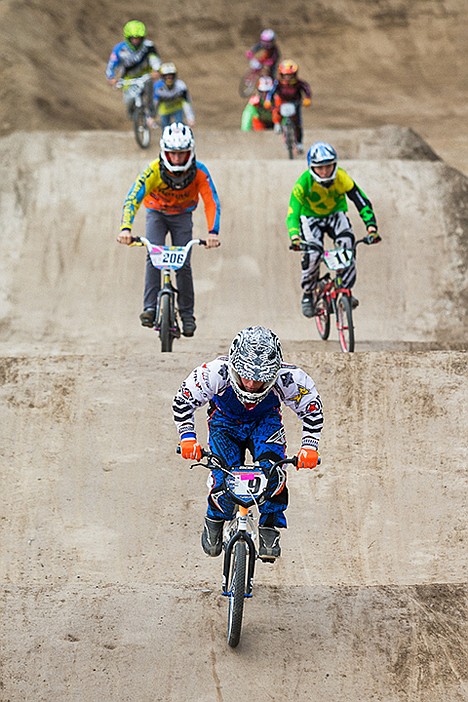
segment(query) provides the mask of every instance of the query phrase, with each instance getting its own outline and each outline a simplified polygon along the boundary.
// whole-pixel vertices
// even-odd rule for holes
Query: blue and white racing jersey
[[[228,370],[228,356],[223,356],[195,368],[182,384],[175,395],[173,405],[174,420],[181,438],[196,437],[194,417],[195,410],[209,403],[209,413],[218,412],[224,415],[229,419],[243,423],[256,422],[274,409],[280,409],[282,403],[291,408],[302,422],[302,445],[317,448],[323,424],[322,402],[312,379],[304,370],[294,365],[282,363],[276,382],[266,397],[255,406],[247,406],[238,399],[231,385]]]

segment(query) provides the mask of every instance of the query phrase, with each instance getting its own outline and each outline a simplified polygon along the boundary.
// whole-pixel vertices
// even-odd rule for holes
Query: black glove
[[[368,235],[364,237],[364,242],[368,245],[376,244],[377,243],[381,241],[381,237],[379,233],[377,231],[373,231],[366,234]]]
[[[291,242],[291,243],[290,247],[292,250],[299,251],[301,247],[301,240],[299,236],[298,235],[294,235],[290,238]]]

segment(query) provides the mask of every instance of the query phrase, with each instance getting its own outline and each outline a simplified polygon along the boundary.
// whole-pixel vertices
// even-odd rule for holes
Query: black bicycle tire
[[[289,159],[294,159],[295,132],[294,125],[291,119],[288,119],[285,126],[285,136],[286,146],[288,153]]]
[[[228,617],[227,640],[230,647],[235,648],[239,643],[241,634],[244,604],[245,595],[247,552],[245,541],[237,541],[234,545],[232,559],[232,565],[230,577],[228,603]]]
[[[239,93],[240,97],[247,98],[253,95],[257,82],[258,77],[256,73],[248,72],[241,78],[239,85]]]
[[[160,338],[162,352],[172,352],[173,337],[171,330],[171,307],[169,295],[165,294],[161,299],[160,326],[160,330],[159,334]]]
[[[353,352],[355,347],[355,341],[353,317],[351,301],[349,295],[340,295],[337,301],[337,318],[336,320],[339,337],[340,345],[343,352]],[[345,321],[347,325],[343,325]]]
[[[142,149],[146,149],[150,146],[151,140],[151,131],[147,124],[147,116],[144,107],[136,107],[133,113],[133,123],[135,138],[137,143]]]
[[[318,332],[322,340],[326,340],[329,338],[330,330],[330,319],[331,313],[330,304],[323,295],[319,295],[315,304],[315,311],[316,313],[314,318]]]

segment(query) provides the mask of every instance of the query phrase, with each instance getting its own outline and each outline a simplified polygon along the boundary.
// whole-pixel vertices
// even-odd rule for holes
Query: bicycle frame
[[[225,524],[223,542],[224,551],[221,594],[228,598],[228,615],[227,642],[232,647],[237,647],[241,632],[244,600],[253,596],[253,583],[257,553],[255,543],[258,533],[254,521],[259,518],[259,504],[268,486],[269,478],[260,465],[246,465],[234,467],[227,467],[221,458],[203,450],[202,456],[209,459],[207,463],[194,463],[191,467],[200,465],[211,470],[218,468],[224,472],[225,476],[224,484],[226,491],[238,506],[236,514],[231,521]],[[297,457],[283,459],[271,466],[270,471],[277,469],[286,464],[297,465]]]
[[[145,246],[153,266],[161,271],[161,288],[158,294],[156,308],[154,330],[159,333],[161,344],[161,350],[164,352],[172,350],[172,343],[175,338],[180,338],[181,334],[177,316],[176,301],[177,291],[172,281],[172,271],[182,268],[191,249],[195,245],[205,245],[207,241],[200,239],[192,239],[183,247],[172,246],[154,245],[147,238],[143,237],[133,237],[133,245]]]
[[[151,137],[151,130],[147,122],[150,112],[146,90],[146,84],[153,79],[150,74],[145,74],[135,78],[122,78],[116,83],[116,87],[123,88],[128,94],[133,101],[133,111],[131,117],[133,124],[135,138],[139,146],[144,149],[150,147]]]
[[[322,253],[321,259],[329,269],[335,273],[334,278],[328,271],[319,278],[315,291],[315,322],[320,336],[323,340],[327,340],[330,332],[330,315],[334,314],[341,349],[345,352],[353,352],[355,343],[352,301],[352,291],[342,285],[342,275],[345,269],[352,263],[357,247],[360,243],[368,243],[368,238],[364,238],[356,241],[352,249],[341,248],[326,250]],[[301,250],[305,252],[314,248],[313,244],[301,238]]]
[[[285,102],[280,105],[281,124],[283,139],[290,159],[294,159],[294,150],[296,142],[296,116],[297,110],[296,105],[292,102]]]
[[[240,80],[239,89],[239,94],[241,97],[248,98],[254,93],[258,80],[259,76],[268,74],[268,72],[262,64],[257,59],[251,59],[249,62],[249,67]]]

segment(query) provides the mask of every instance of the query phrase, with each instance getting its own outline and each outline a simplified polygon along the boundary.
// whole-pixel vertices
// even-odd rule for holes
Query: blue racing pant
[[[227,466],[239,466],[244,464],[248,448],[254,462],[258,463],[269,477],[265,501],[259,505],[260,516],[259,525],[283,528],[287,526],[286,518],[284,513],[288,505],[288,490],[283,471],[271,471],[271,465],[285,458],[286,454],[285,434],[280,411],[275,409],[254,422],[237,421],[223,415],[219,410],[215,410],[208,420],[209,434],[209,444],[211,452],[223,459]],[[213,469],[211,475],[211,487],[208,499],[207,517],[217,520],[230,520],[234,516],[236,504],[224,487],[224,472],[220,469]]]

